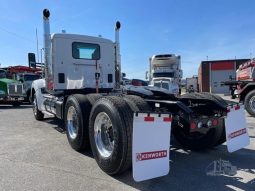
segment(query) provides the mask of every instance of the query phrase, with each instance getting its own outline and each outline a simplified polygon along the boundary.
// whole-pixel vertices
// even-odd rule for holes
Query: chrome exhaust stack
[[[115,33],[115,83],[116,83],[115,85],[116,89],[120,89],[121,81],[122,81],[121,64],[120,51],[119,34],[119,30],[121,26],[120,22],[118,21],[116,22]]]
[[[52,63],[51,46],[51,41],[50,26],[49,22],[50,12],[48,9],[44,9],[43,12],[43,19],[44,37],[44,55],[45,71],[46,89],[49,91],[53,90],[53,78]]]

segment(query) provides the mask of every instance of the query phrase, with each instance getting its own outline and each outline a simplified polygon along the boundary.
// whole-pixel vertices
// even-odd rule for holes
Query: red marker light
[[[217,126],[218,124],[218,120],[216,119],[214,119],[212,123],[214,125],[212,126]]]
[[[190,127],[193,131],[196,127],[196,123],[195,122],[191,122]]]

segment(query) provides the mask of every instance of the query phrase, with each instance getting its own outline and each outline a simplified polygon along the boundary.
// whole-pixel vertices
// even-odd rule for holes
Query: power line
[[[36,42],[28,38],[18,34],[14,32],[8,30],[2,27],[0,27],[1,30],[7,33],[17,37],[24,40],[28,41],[34,44],[36,44]]]

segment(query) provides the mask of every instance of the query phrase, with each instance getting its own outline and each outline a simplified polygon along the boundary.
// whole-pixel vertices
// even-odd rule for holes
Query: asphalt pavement
[[[255,118],[250,117],[247,113],[246,117],[251,144],[245,148],[231,154],[227,152],[226,144],[200,152],[194,152],[183,149],[173,142],[170,155],[170,171],[169,175],[162,177],[137,183],[132,179],[132,169],[121,175],[115,176],[110,176],[106,174],[99,168],[90,151],[80,153],[75,151],[69,146],[63,126],[60,120],[53,118],[48,118],[43,121],[37,121],[34,119],[31,106],[25,105],[18,107],[0,105],[0,191],[14,191],[43,190],[47,191],[54,190],[76,190],[74,191],[94,190],[175,190],[195,191],[200,190],[207,191],[236,190],[255,191]],[[214,176],[206,174],[214,161],[227,161],[233,166],[237,168],[236,175],[222,175]]]

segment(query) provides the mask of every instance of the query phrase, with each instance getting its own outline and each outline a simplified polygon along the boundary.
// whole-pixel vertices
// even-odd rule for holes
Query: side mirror
[[[28,53],[28,63],[30,68],[36,68],[36,58],[34,53]]]
[[[122,76],[123,78],[126,77],[126,73],[122,73]]]

